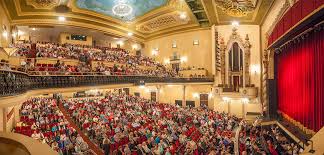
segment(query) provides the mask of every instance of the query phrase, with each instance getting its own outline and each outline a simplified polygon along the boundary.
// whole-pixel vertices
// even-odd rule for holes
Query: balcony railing
[[[213,78],[186,78],[164,77],[160,77],[131,75],[115,75],[111,76],[103,75],[90,74],[82,75],[29,75],[23,72],[15,71],[0,70],[0,96],[6,96],[24,93],[29,90],[37,89],[54,88],[65,88],[69,87],[90,86],[95,86],[113,84],[125,84],[132,83],[130,84],[140,83],[140,81],[144,81],[146,83],[185,83],[209,82],[213,82]]]

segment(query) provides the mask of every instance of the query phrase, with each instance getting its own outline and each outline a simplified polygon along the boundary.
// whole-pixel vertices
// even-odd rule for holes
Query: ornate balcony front
[[[219,86],[215,87],[215,95],[219,96],[220,97],[238,98],[247,98],[252,99],[257,97],[258,95],[258,88],[256,87],[239,87],[239,91],[233,91],[235,90],[231,87],[226,87]]]
[[[16,71],[12,71],[0,70],[0,96],[7,96],[24,93],[29,90],[41,89],[54,88],[66,88],[70,87],[91,86],[96,86],[114,84],[126,84],[149,83],[198,83],[213,82],[213,78],[187,78],[165,77],[146,76],[142,76],[136,75],[137,76],[125,75],[116,75],[112,76],[102,75],[98,75],[98,73],[79,75],[29,75],[23,72]]]

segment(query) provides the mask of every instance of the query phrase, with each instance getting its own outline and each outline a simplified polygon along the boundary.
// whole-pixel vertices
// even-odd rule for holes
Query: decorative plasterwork
[[[136,26],[136,30],[137,30],[144,33],[151,33],[168,27],[172,27],[180,25],[187,24],[189,20],[188,18],[185,20],[181,19],[179,16],[180,13],[176,11],[171,13],[159,16],[160,17],[153,18]]]
[[[29,5],[30,5],[37,9],[52,9],[54,7],[59,5],[59,0],[26,0],[28,6]]]
[[[136,30],[136,26],[153,19],[179,10],[175,9],[176,2],[172,3],[171,2],[180,0],[169,0],[167,5],[164,6],[151,11],[142,16],[139,17],[130,23],[123,22],[115,18],[105,15],[101,14],[91,11],[80,9],[75,6],[76,0],[58,0],[57,6],[64,4],[70,8],[70,12],[66,13],[59,13],[54,10],[55,6],[51,9],[39,8],[33,7],[31,3],[27,4],[27,1],[34,2],[33,0],[0,0],[0,3],[4,6],[6,12],[8,12],[8,16],[11,20],[11,25],[30,25],[34,26],[40,25],[42,26],[65,25],[92,29],[100,31],[120,37],[126,37],[141,42],[144,40],[149,40],[178,33],[189,32],[202,29],[209,29],[207,28],[201,28],[190,9],[185,5],[182,11],[186,12],[187,16],[190,20],[185,24],[177,25],[179,24],[170,25],[155,31],[152,33],[144,33]],[[58,22],[57,17],[59,16],[64,16],[67,20],[64,22]],[[126,34],[131,31],[134,35],[130,37]]]
[[[224,84],[228,84],[228,82],[226,79],[227,76],[228,78],[228,72],[225,71],[229,70],[225,68],[226,64],[228,64],[226,58],[233,44],[236,42],[242,50],[244,54],[243,63],[244,61],[243,68],[243,86],[249,86],[251,82],[250,79],[250,52],[251,46],[248,35],[246,35],[244,42],[243,40],[239,34],[237,33],[237,29],[234,27],[232,31],[232,33],[228,41],[226,46],[223,38],[220,42],[221,58],[221,62],[222,66],[221,70],[222,82]]]
[[[229,0],[215,0],[217,7],[221,8],[223,12],[224,12],[228,15],[234,17],[240,17],[247,16],[247,14],[254,11],[255,9],[255,3],[249,0],[235,0],[237,1]],[[254,2],[256,2],[255,0]]]

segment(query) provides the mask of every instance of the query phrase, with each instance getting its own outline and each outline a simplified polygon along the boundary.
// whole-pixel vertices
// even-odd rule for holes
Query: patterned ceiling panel
[[[132,20],[145,14],[151,11],[167,4],[168,0],[77,0],[76,3],[77,7],[81,8],[82,9],[93,11],[102,14],[110,16],[116,18],[120,19],[124,19],[127,18],[128,20]],[[132,7],[132,11],[131,15],[125,16],[116,16],[113,12],[113,6],[121,2],[124,3]]]
[[[168,14],[162,15],[156,18],[154,18],[141,24],[136,26],[136,30],[137,30],[144,33],[151,33],[165,28],[171,26],[176,26],[188,23],[189,19],[185,20],[182,20],[179,16],[179,12],[174,12]]]
[[[59,0],[27,0],[27,2],[26,0],[27,4],[32,6],[36,8],[43,9],[50,9],[58,5],[59,4]]]

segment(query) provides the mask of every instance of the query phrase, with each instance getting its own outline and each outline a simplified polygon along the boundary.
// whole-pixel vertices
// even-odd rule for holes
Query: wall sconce
[[[184,56],[180,57],[180,62],[182,63],[187,62],[187,56]]]
[[[172,43],[172,48],[177,48],[177,45],[175,41]]]
[[[133,50],[137,50],[138,49],[138,45],[137,44],[133,44],[132,46]]]
[[[211,92],[209,93],[208,94],[208,98],[212,98],[213,97],[213,93]]]
[[[193,40],[193,45],[199,45],[199,40]]]
[[[7,31],[4,31],[2,34],[3,37],[7,39],[8,35]]]
[[[251,65],[251,73],[258,74],[256,73],[260,73],[260,69],[259,65],[255,64],[253,65]]]
[[[170,59],[166,58],[168,59],[164,59],[164,64],[170,64]]]
[[[115,42],[121,46],[125,45],[124,44],[124,42],[123,41],[122,41]]]
[[[247,98],[242,98],[241,100],[244,104],[249,103],[249,99]]]
[[[230,98],[228,97],[222,97],[222,98],[225,103],[229,103],[230,102]]]
[[[197,93],[193,93],[193,98],[199,98],[199,94]]]
[[[158,50],[154,49],[152,51],[152,55],[154,56],[158,55]]]
[[[13,34],[12,32],[12,37],[15,38],[16,38],[17,34],[15,31]]]
[[[239,26],[239,22],[237,21],[232,21],[231,25],[234,27],[238,27]]]

